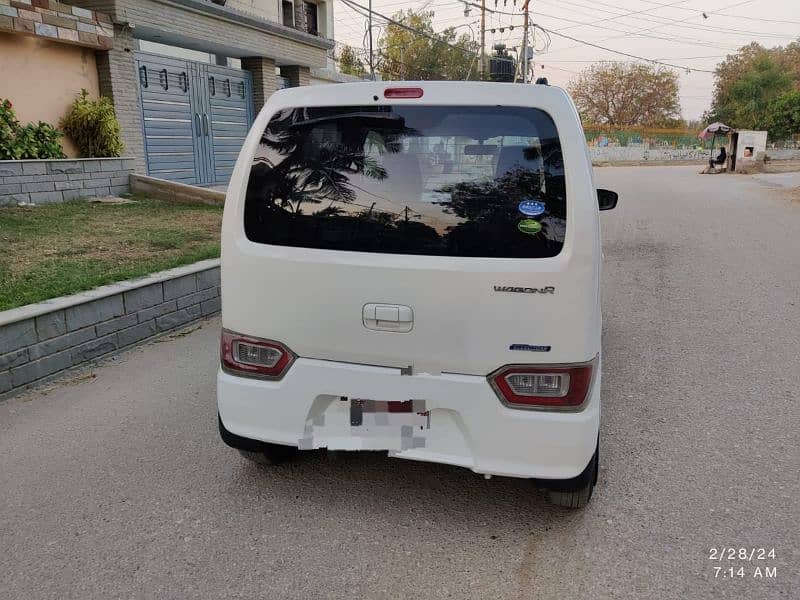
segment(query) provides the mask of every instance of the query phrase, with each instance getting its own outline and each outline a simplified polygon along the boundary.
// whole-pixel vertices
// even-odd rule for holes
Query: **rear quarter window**
[[[244,216],[245,235],[253,242],[283,246],[350,251],[447,256],[537,258],[556,256],[563,246],[566,227],[566,191],[563,158],[555,123],[547,113],[536,108],[440,106],[347,106],[286,109],[272,116],[256,151],[247,186]]]

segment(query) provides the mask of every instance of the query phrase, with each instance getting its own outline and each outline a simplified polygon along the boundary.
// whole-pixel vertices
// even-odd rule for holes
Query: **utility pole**
[[[528,40],[529,18],[529,6],[530,0],[525,0],[523,5],[524,15],[524,31],[523,35],[522,58],[523,82],[524,84],[528,83]]]
[[[369,38],[369,56],[370,78],[373,82],[375,79],[374,67],[373,46],[372,16],[372,0],[369,0],[368,14],[369,14],[368,20]]]
[[[485,30],[486,0],[481,0],[481,35],[480,62],[479,69],[480,79],[484,79],[485,71]]]

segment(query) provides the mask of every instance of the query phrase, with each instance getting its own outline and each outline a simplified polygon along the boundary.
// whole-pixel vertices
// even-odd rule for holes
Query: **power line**
[[[465,24],[464,21],[467,17],[461,15],[455,16],[451,15],[441,19],[441,12],[436,12],[435,24],[439,26],[451,23],[458,23],[455,25],[447,25],[438,33],[443,33],[448,29]],[[432,6],[431,8],[437,8],[446,7],[452,5],[463,6],[464,2],[460,1],[458,2],[441,4]],[[367,14],[357,11],[351,6],[348,7],[352,13],[348,13],[348,15],[352,14],[355,18],[356,14],[361,17],[367,18]],[[469,25],[476,21],[468,21]],[[359,40],[362,34],[358,33]],[[373,15],[378,15],[374,11]],[[445,9],[446,13],[449,9]]]
[[[724,7],[713,12],[717,16],[725,18],[744,19],[751,21],[767,22],[772,23],[795,24],[800,25],[800,21],[780,19],[771,19],[751,16],[737,15],[732,15],[726,14],[720,11],[733,9],[736,5],[734,6]],[[675,10],[687,11],[696,12],[694,13],[703,12],[696,9],[692,9],[680,7],[674,7]],[[661,3],[651,0],[638,0],[650,4],[658,5]],[[707,10],[705,14],[710,14]]]
[[[679,42],[685,44],[711,48],[719,47],[706,42],[693,40],[674,35],[670,37],[655,35],[646,35],[641,32],[615,28],[607,26],[600,26],[590,22],[573,20],[565,17],[561,17],[537,11],[537,15],[578,24],[577,26],[586,26],[624,33],[626,36],[614,36],[614,38],[603,38],[606,39],[613,39],[630,36],[643,37],[662,40]],[[561,32],[573,27],[565,27],[555,30]]]
[[[387,56],[379,51],[377,55],[385,62],[391,63],[394,65],[399,65],[409,70],[426,75],[440,75],[440,71],[419,66],[420,65],[414,65],[397,58]],[[365,75],[368,74],[368,68],[364,63],[369,61],[369,53],[367,49],[357,47],[334,40],[335,48],[345,47],[351,50],[362,63]],[[341,61],[335,54],[332,58],[337,64],[341,64]]]
[[[644,9],[635,11],[631,11],[623,15],[601,19],[596,22],[604,22],[610,20],[614,20],[623,16],[629,16],[637,14],[646,13],[650,11],[655,10],[655,8],[651,8],[649,9]],[[682,4],[687,2],[689,0],[677,0],[667,4],[659,4],[660,8],[674,6],[678,4]],[[560,29],[559,31],[575,28],[577,26],[571,26]]]
[[[355,10],[359,10],[365,16],[363,11],[371,12],[374,16],[382,19],[392,24],[410,32],[438,43],[444,44],[451,48],[472,56],[476,53],[452,44],[441,38],[436,36],[409,26],[401,22],[370,9],[350,0],[342,0],[342,2]]]
[[[628,35],[639,34],[653,30],[664,25],[660,25],[642,29],[620,36],[609,36],[598,41],[604,41],[628,37]],[[718,10],[724,10],[748,3],[753,1],[751,0],[742,0],[744,1],[728,6],[724,7]],[[695,68],[691,70],[703,72],[709,72],[713,73],[713,71]],[[568,50],[579,46],[572,46],[561,50]],[[580,44],[586,44],[585,40],[578,40]],[[616,51],[611,51],[620,54],[626,55],[628,54]],[[595,44],[595,46],[604,49],[606,48]],[[692,17],[687,17],[684,21],[689,19]],[[678,68],[687,68],[685,67],[675,67]],[[562,37],[568,37],[563,34]],[[706,47],[712,47],[710,45]],[[732,48],[734,51],[736,48]],[[719,46],[712,46],[717,47]]]
[[[728,46],[703,40],[699,40],[673,35],[666,37],[662,35],[648,35],[644,33],[662,27],[679,27],[670,23],[681,23],[688,19],[680,20],[671,19],[667,22],[634,16],[633,19],[641,20],[659,24],[653,27],[633,30],[620,29],[604,26],[604,29],[621,32],[626,35],[605,37],[599,41],[618,39],[630,36],[643,37],[668,41],[673,41],[696,46],[729,50],[736,50],[739,46]],[[576,24],[574,27],[585,26],[600,28],[596,23],[609,20],[628,17],[633,13],[615,13],[584,4],[565,1],[564,3],[576,6],[589,8],[616,15],[615,16],[593,22],[581,21],[539,12],[543,16]],[[690,25],[681,25],[689,29],[713,32],[710,30],[703,29]],[[569,26],[556,29],[561,32],[574,28]],[[783,39],[787,36],[778,35],[777,37]],[[748,2],[753,0],[745,0]],[[736,35],[749,35],[741,34]]]
[[[689,70],[699,72],[714,73],[714,71],[683,66],[639,56],[621,51],[616,50],[602,46],[561,33],[539,26],[538,27],[547,33],[571,40],[581,44],[593,47],[613,53],[629,57],[634,59],[669,67],[689,71]]]
[[[568,1],[564,0],[561,4],[567,4],[597,11],[615,16],[610,17],[593,22],[586,22],[572,21],[587,26],[596,27],[596,23],[612,20],[627,18],[669,26],[674,22],[673,26],[696,31],[702,31],[718,33],[729,33],[733,35],[752,37],[769,37],[783,39],[794,36],[721,27],[710,25],[687,24],[685,19],[674,19],[659,15],[647,15],[655,18],[649,18],[633,15],[645,13],[652,10],[657,10],[657,7],[640,11],[621,13],[617,13],[591,5]],[[675,8],[671,3],[658,6]],[[613,7],[602,2],[597,2],[598,5]],[[560,32],[574,27],[571,26],[559,29]],[[702,11],[696,11],[697,16],[701,15]],[[569,20],[561,17],[553,17],[558,19]],[[705,14],[718,14],[715,12],[708,12]],[[552,3],[544,1],[547,5]]]
[[[683,57],[677,57],[669,58],[669,57],[654,59],[659,61],[676,60],[693,60],[698,59],[721,58],[726,58],[727,55],[711,55],[709,56]],[[568,59],[570,60],[562,59],[552,59],[546,58],[547,62],[564,63],[592,63],[597,62],[597,59]],[[623,63],[630,61],[616,60],[610,60],[602,62],[619,62]],[[541,60],[545,60],[544,56]]]
[[[646,32],[652,31],[661,27],[666,26],[662,24],[647,28],[637,30],[632,33],[639,34]],[[752,2],[754,0],[743,0],[735,4],[731,5],[723,8],[730,8],[744,4]],[[617,39],[627,36],[612,36],[599,41],[604,41],[610,39]],[[688,20],[692,17],[688,17],[680,21],[683,22]],[[715,14],[711,10],[708,14]]]

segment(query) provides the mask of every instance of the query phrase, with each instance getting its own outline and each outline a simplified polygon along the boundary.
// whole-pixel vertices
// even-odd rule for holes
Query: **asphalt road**
[[[214,388],[219,320],[211,320],[197,330],[134,350],[94,370],[96,377],[80,379],[0,403],[0,597],[5,599],[130,598],[660,598],[798,598],[800,490],[800,407],[800,203],[790,203],[787,191],[744,176],[698,176],[694,167],[599,168],[598,183],[622,192],[620,209],[603,216],[605,243],[602,469],[596,494],[587,510],[573,512],[551,507],[522,481],[497,478],[488,481],[464,469],[389,459],[378,454],[308,454],[295,464],[266,471],[242,460],[217,439]],[[776,559],[709,561],[711,548],[775,548]],[[754,579],[755,568],[776,567],[775,578]],[[734,578],[715,578],[713,567],[734,568]]]

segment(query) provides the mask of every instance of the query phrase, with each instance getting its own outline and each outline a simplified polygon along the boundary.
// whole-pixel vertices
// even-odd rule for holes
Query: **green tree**
[[[767,129],[768,105],[779,96],[792,88],[792,79],[770,56],[765,54],[755,58],[748,69],[742,73],[730,86],[727,101],[719,108],[722,116],[726,123],[736,128],[749,129]]]
[[[770,113],[770,104],[791,89],[800,89],[800,42],[794,42],[784,47],[780,46],[768,49],[753,41],[752,43],[739,49],[735,54],[728,55],[715,69],[715,84],[711,107],[703,117],[707,122],[720,121],[737,128],[765,129],[775,116]]]
[[[800,134],[800,91],[795,90],[791,90],[775,98],[769,105],[767,111],[766,122],[770,137],[774,140],[781,140],[788,139],[794,135]]]
[[[584,121],[588,123],[618,127],[642,126],[649,127],[660,127],[673,126],[679,123],[680,113],[678,75],[672,70],[639,63],[598,63],[583,70],[575,80],[570,83],[569,90]]]
[[[360,77],[364,77],[366,74],[366,69],[364,63],[357,55],[353,48],[349,46],[343,46],[338,58],[339,69],[341,73]]]
[[[434,11],[415,12],[410,9],[395,14],[392,19],[402,23],[412,29],[427,35],[421,35],[392,23],[388,24],[384,34],[378,42],[378,52],[377,69],[384,80],[461,80],[478,78],[478,60],[479,44],[471,39],[469,35],[464,33],[457,35],[455,28],[449,28],[440,33],[435,32],[433,26]]]

